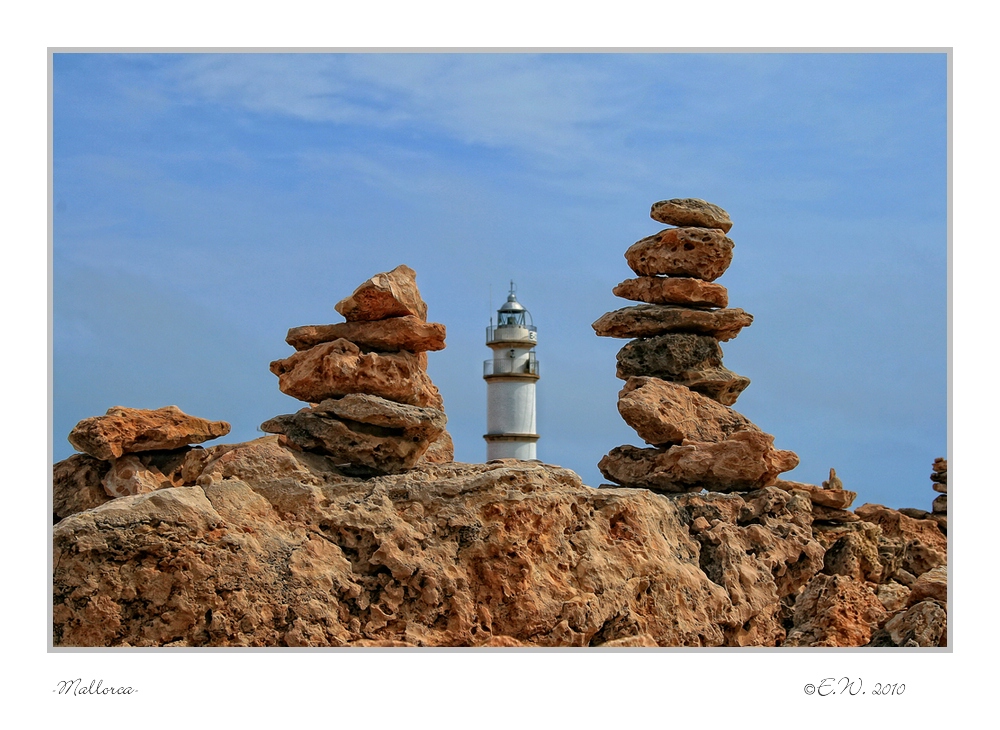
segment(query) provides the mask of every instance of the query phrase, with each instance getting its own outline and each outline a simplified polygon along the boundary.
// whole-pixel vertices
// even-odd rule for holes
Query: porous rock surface
[[[322,343],[345,339],[365,348],[377,351],[390,352],[408,351],[413,352],[438,351],[445,349],[446,328],[443,324],[428,322],[411,315],[372,321],[350,321],[336,324],[299,326],[289,329],[285,342],[298,350],[305,350]]]
[[[625,257],[630,268],[641,276],[663,275],[696,278],[711,282],[720,277],[728,268],[732,260],[734,243],[719,229],[686,227],[667,229],[639,241],[627,249]]]

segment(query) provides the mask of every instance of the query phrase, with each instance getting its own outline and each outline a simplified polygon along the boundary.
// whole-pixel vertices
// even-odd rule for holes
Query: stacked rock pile
[[[114,498],[151,492],[162,488],[184,485],[192,464],[202,456],[190,447],[230,433],[230,424],[223,421],[212,421],[184,414],[176,405],[153,410],[137,409],[114,406],[103,415],[84,419],[73,428],[68,437],[69,442],[80,452],[55,465],[53,475],[54,496],[53,507],[56,521],[77,511],[94,507]]]
[[[592,324],[597,335],[631,339],[618,354],[617,376],[627,382],[619,395],[618,412],[652,448],[616,447],[598,464],[603,475],[618,486],[647,488],[657,492],[718,491],[746,491],[774,484],[778,474],[796,467],[799,459],[793,452],[774,449],[773,437],[730,408],[751,381],[723,367],[720,343],[735,338],[754,318],[742,309],[729,309],[727,288],[713,282],[725,272],[732,261],[733,241],[725,235],[733,225],[726,210],[698,199],[673,199],[653,204],[650,215],[654,220],[673,226],[634,243],[624,256],[638,278],[627,279],[613,289],[616,296],[643,303],[607,313]]]
[[[453,446],[447,430],[442,398],[427,374],[427,352],[445,349],[445,325],[426,322],[427,308],[417,289],[414,270],[402,265],[388,272],[375,275],[334,307],[347,321],[336,324],[295,327],[289,330],[286,341],[298,351],[290,357],[270,363],[270,369],[279,379],[279,390],[311,405],[294,414],[276,416],[261,425],[263,431],[281,435],[291,446],[329,456],[360,475],[396,473],[411,468],[420,460],[440,462],[453,461]]]
[[[933,484],[934,491],[939,492],[939,496],[934,499],[932,505],[932,515],[939,515],[945,519],[944,523],[946,526],[947,510],[947,478],[948,472],[946,459],[939,457],[934,461],[930,478]]]

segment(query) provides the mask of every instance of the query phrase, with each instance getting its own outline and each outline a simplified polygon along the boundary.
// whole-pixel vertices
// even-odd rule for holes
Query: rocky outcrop
[[[389,272],[376,274],[335,307],[347,319],[346,323],[290,328],[286,341],[298,350],[290,357],[270,363],[270,369],[279,379],[279,390],[310,404],[310,408],[270,419],[260,426],[265,432],[279,434],[294,447],[331,457],[358,474],[384,474],[402,471],[415,465],[426,453],[428,461],[441,462],[453,459],[453,444],[444,427],[443,399],[427,374],[427,351],[444,349],[445,325],[426,322],[427,307],[417,289],[414,270],[402,265]]]
[[[175,449],[191,444],[197,444],[223,436],[230,432],[230,425],[222,421],[212,421],[187,415],[174,405],[154,410],[133,409],[116,406],[109,409],[105,415],[84,419],[77,424],[68,436],[68,440],[77,450],[106,461],[119,458],[122,454]]]

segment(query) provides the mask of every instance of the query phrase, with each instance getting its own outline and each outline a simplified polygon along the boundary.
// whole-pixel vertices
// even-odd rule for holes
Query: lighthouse
[[[497,312],[497,325],[491,323],[486,332],[486,345],[493,351],[493,358],[484,362],[484,379],[487,384],[487,433],[483,436],[487,443],[487,460],[506,458],[529,460],[536,458],[536,446],[539,436],[536,431],[535,388],[539,375],[534,349],[537,342],[537,332],[527,309],[517,301],[513,281],[506,301]]]

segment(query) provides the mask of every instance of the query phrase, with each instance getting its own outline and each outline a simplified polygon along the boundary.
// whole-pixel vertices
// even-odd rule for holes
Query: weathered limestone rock
[[[340,339],[333,342],[323,343],[270,364],[271,371],[279,377],[279,387],[282,392],[309,403],[315,403],[353,393],[367,393],[400,403],[443,409],[440,394],[425,372],[426,356],[406,352],[392,353],[365,353],[355,344],[345,339]]]
[[[723,644],[738,615],[725,588],[709,580],[698,566],[699,547],[681,523],[676,506],[644,491],[589,489],[570,471],[537,463],[507,462],[490,465],[424,465],[404,475],[311,484],[286,475],[249,483],[239,478],[242,446],[225,453],[231,476],[119,499],[62,521],[54,530],[53,641],[56,646],[478,646],[482,645],[583,646],[633,641],[669,646],[717,646]],[[772,566],[765,559],[751,565],[762,575],[771,575]],[[285,450],[287,460],[303,459],[307,454]],[[777,531],[771,538],[783,549]]]
[[[752,323],[754,317],[741,309],[701,310],[672,305],[641,304],[606,313],[591,325],[598,336],[622,338],[646,338],[671,333],[691,333],[707,335],[721,341],[727,341],[736,337],[742,329]]]
[[[783,646],[808,647],[844,647],[863,646],[867,644],[880,623],[887,615],[885,608],[868,585],[847,576],[818,574],[806,586],[802,593],[796,598],[792,616],[793,626],[789,631]]]
[[[894,581],[890,581],[879,586],[876,594],[886,611],[892,614],[896,613],[906,608],[907,604],[907,599],[910,593],[910,589],[903,585]]]
[[[447,420],[444,413],[435,409],[404,405],[366,394],[349,394],[338,400],[331,399],[293,414],[274,417],[261,425],[264,432],[282,434],[301,448],[323,454],[375,474],[395,473],[412,467],[443,430]]]
[[[725,627],[727,646],[779,645],[785,636],[780,607],[794,598],[805,584],[823,567],[823,548],[810,534],[808,501],[770,487],[761,490],[740,494],[685,494],[672,497],[670,501],[680,509],[682,518],[700,544],[699,565],[712,581],[726,588],[733,606],[732,616]]]
[[[655,276],[660,275],[690,277],[711,281],[720,277],[728,268],[732,260],[733,243],[721,230],[685,227],[667,229],[637,242],[626,251],[625,257],[630,268],[641,276]]]
[[[792,469],[798,465],[798,458],[793,452],[773,449],[773,436],[757,431],[742,431],[721,442],[711,443],[686,441],[682,444],[663,449],[652,448],[642,449],[631,446],[616,447],[599,462],[599,469],[606,478],[627,487],[639,487],[665,493],[706,490],[722,492],[754,490],[772,484],[779,473]]]
[[[905,611],[898,613],[886,622],[884,626],[872,640],[871,646],[924,647],[944,646],[946,642],[947,616],[945,609],[933,600],[925,600],[914,605]]]
[[[454,462],[454,444],[452,438],[446,429],[430,444],[430,445],[421,457],[418,463],[430,463],[437,464]]]
[[[723,233],[727,233],[732,227],[732,222],[729,215],[725,210],[718,206],[699,199],[672,199],[657,202],[652,205],[650,215],[655,220],[668,225],[712,228],[721,229]]]
[[[813,514],[814,520],[827,522],[842,523],[857,522],[860,518],[855,514],[849,511],[826,506],[814,503],[813,506]]]
[[[724,286],[699,279],[687,277],[669,277],[644,276],[627,279],[614,287],[613,292],[616,296],[635,301],[645,302],[651,304],[673,304],[705,308],[725,308],[728,304],[728,292]]]
[[[230,432],[230,425],[222,421],[212,421],[184,414],[176,405],[153,410],[134,409],[116,406],[109,409],[105,415],[84,419],[77,424],[69,435],[68,440],[78,450],[105,461],[116,459],[127,453],[174,449],[220,437]]]
[[[137,455],[128,454],[114,461],[104,478],[103,483],[106,492],[112,497],[120,497],[151,492],[160,489],[174,486],[173,482],[157,468],[148,466],[141,461]]]
[[[53,468],[53,511],[54,523],[72,514],[96,507],[112,499],[102,487],[102,480],[110,468],[109,462],[101,460],[87,454],[75,454],[55,464]]]
[[[861,519],[879,526],[886,537],[898,539],[905,543],[915,540],[947,556],[947,539],[938,528],[936,522],[929,520],[915,520],[902,514],[896,510],[891,509],[881,505],[868,503],[856,508],[854,511]]]
[[[416,272],[405,265],[401,265],[389,272],[377,274],[359,286],[350,297],[344,298],[334,308],[349,321],[370,321],[410,315],[426,321],[427,307],[420,295],[416,285]]]
[[[787,491],[799,490],[807,493],[810,499],[814,504],[837,509],[848,509],[858,494],[850,490],[822,488],[818,486],[793,481],[779,480],[774,485]]]
[[[652,377],[630,377],[619,394],[618,409],[622,417],[646,443],[656,446],[678,444],[685,440],[708,442],[720,442],[739,431],[761,431],[749,419],[709,398],[680,385]]]
[[[305,350],[319,344],[343,338],[352,342],[363,348],[384,352],[408,351],[412,352],[439,351],[445,348],[446,327],[442,324],[427,322],[410,315],[375,321],[356,321],[325,325],[313,325],[290,328],[285,341],[297,350]]]
[[[932,501],[932,514],[947,514],[947,494],[941,494]]]
[[[841,534],[831,545],[827,546],[824,558],[823,572],[830,575],[843,575],[861,582],[879,583],[883,579],[884,567],[879,556],[878,527],[859,521],[843,526],[848,529],[837,530]],[[824,537],[814,529],[814,533],[822,543]]]
[[[945,605],[948,601],[948,578],[946,565],[940,565],[922,573],[910,587],[910,595],[907,602],[911,606],[926,599],[933,599]]]

